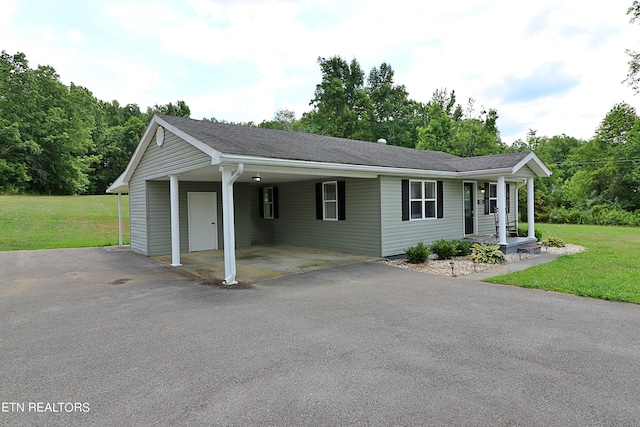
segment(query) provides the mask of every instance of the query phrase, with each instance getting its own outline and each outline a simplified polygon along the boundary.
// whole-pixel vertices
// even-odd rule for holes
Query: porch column
[[[499,229],[498,240],[500,245],[507,245],[506,220],[506,193],[505,176],[499,176],[497,182],[497,199],[498,213]]]
[[[222,174],[223,229],[224,233],[224,250],[225,272],[225,278],[223,283],[226,285],[233,285],[238,283],[236,279],[235,237],[234,200],[233,184],[243,172],[244,165],[240,163],[234,173],[223,166],[219,166]]]
[[[171,238],[172,252],[171,266],[177,267],[182,265],[180,261],[180,235],[179,224],[180,226],[179,217],[179,190],[178,175],[169,175],[170,181],[170,193],[171,215]]]
[[[535,220],[534,209],[535,205],[534,200],[534,178],[527,178],[527,211],[528,233],[528,238],[535,238],[535,226],[534,222]]]
[[[119,246],[123,246],[123,229],[122,208],[122,202],[121,193],[118,193],[118,215],[119,235]]]

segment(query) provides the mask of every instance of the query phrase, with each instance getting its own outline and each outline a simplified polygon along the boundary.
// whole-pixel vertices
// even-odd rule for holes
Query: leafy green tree
[[[148,123],[150,121],[154,114],[159,114],[173,116],[178,117],[189,118],[191,113],[190,109],[186,103],[182,100],[178,100],[175,105],[171,102],[167,104],[161,105],[156,104],[152,107],[148,107],[145,114],[144,121]]]
[[[445,90],[439,90],[433,93],[432,99],[427,106],[427,113],[428,121],[426,126],[418,127],[418,142],[415,148],[442,151],[463,157],[469,157],[501,153],[507,150],[501,140],[497,126],[498,115],[495,109],[483,110],[476,115],[474,99],[469,99],[466,113],[463,113],[462,107],[455,103],[455,94],[453,90],[450,94]]]
[[[640,126],[639,119],[634,108],[624,102],[614,106],[607,114],[600,124],[593,138],[574,150],[569,159],[581,168],[574,174],[568,183],[574,201],[589,206],[596,204],[615,204],[624,209],[632,211],[640,209],[639,180],[635,179],[640,173],[640,139],[639,134]]]
[[[93,172],[90,177],[91,179],[90,186],[88,190],[89,194],[103,194],[111,183],[124,171],[144,132],[147,125],[138,116],[130,116],[124,125],[109,126],[97,137],[96,160],[92,166]]]
[[[455,125],[455,121],[450,116],[445,107],[438,100],[433,100],[427,106],[427,112],[428,122],[426,126],[417,128],[418,140],[416,146],[417,149],[450,152],[452,151],[452,139]]]
[[[636,93],[640,92],[640,53],[627,48],[626,52],[629,56],[629,62],[628,60],[629,70],[625,81]],[[634,0],[631,7],[627,8],[627,15],[630,16],[630,22],[635,23],[640,22],[640,0]]]
[[[460,121],[453,136],[451,143],[452,148],[450,153],[463,157],[468,157],[479,156],[504,153],[505,147],[502,142],[496,124],[498,116],[496,111],[492,109],[487,112],[483,110],[479,117],[470,117]]]
[[[88,90],[72,84],[69,88],[61,83],[55,70],[48,66],[40,66],[36,69],[29,68],[25,55],[21,53],[12,56],[3,51],[0,57],[0,68],[2,91],[0,107],[0,120],[4,123],[0,144],[8,156],[3,158],[2,166],[6,173],[3,177],[3,189],[50,194],[74,194],[83,192],[88,184],[87,176],[91,159],[88,155],[93,143],[91,138],[93,109],[96,104],[95,98]]]
[[[22,53],[12,56],[3,51],[0,55],[0,187],[0,193],[9,192],[22,193],[28,188],[30,178],[28,174],[26,160],[27,156],[37,154],[41,149],[32,139],[23,137],[22,116],[30,111],[35,106],[23,99],[23,92],[33,90],[33,77],[30,72],[26,58]]]
[[[357,60],[353,59],[350,63],[339,57],[335,56],[328,59],[320,57],[318,61],[322,72],[322,82],[316,86],[315,94],[310,104],[314,108],[309,112],[305,113],[301,121],[301,127],[308,132],[352,139],[370,140],[374,138],[370,125],[371,103],[364,86],[364,74]]]
[[[276,111],[273,120],[261,122],[257,127],[263,128],[279,130],[290,131],[294,131],[299,125],[294,111],[289,110],[285,109],[280,110]]]
[[[389,144],[414,148],[417,140],[417,127],[421,125],[424,119],[425,107],[421,104],[408,98],[408,93],[404,85],[394,85],[394,71],[390,65],[383,62],[379,68],[374,67],[370,72],[366,89],[372,105],[371,118],[371,127],[373,136],[377,139],[382,138],[386,139]]]

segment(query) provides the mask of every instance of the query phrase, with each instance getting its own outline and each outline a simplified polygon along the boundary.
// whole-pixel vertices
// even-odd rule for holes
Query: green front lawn
[[[118,245],[118,205],[117,196],[100,195],[102,196],[0,196],[0,251],[100,246]],[[124,244],[129,243],[129,221],[128,196],[122,196]]]
[[[578,225],[535,224],[543,233],[543,239],[552,236],[560,237],[564,242],[585,246],[586,252],[563,256],[553,262],[541,265],[522,271],[494,277],[485,281],[554,291],[615,301],[633,302],[640,305],[640,228],[605,226]]]

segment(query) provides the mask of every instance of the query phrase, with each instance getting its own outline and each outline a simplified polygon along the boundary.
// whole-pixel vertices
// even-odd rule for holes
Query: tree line
[[[97,99],[88,89],[72,83],[68,86],[62,83],[54,68],[40,65],[36,68],[30,68],[26,57],[22,52],[11,56],[3,50],[0,54],[0,193],[27,194],[103,194],[108,186],[123,172],[152,115],[158,113],[186,117],[190,116],[190,109],[183,101],[150,107],[144,112],[135,104],[120,105],[117,101],[106,102]]]
[[[385,138],[389,144],[418,149],[438,150],[465,157],[533,150],[553,171],[552,178],[537,180],[535,197],[538,221],[574,222],[640,225],[640,118],[634,108],[625,103],[616,104],[602,120],[591,139],[583,140],[564,135],[538,136],[534,129],[524,138],[507,145],[501,139],[497,124],[499,116],[495,109],[477,108],[472,98],[464,106],[458,103],[454,90],[438,89],[426,103],[410,99],[405,86],[394,83],[394,69],[387,62],[372,68],[367,77],[356,59],[349,61],[335,56],[317,59],[323,75],[310,102],[310,109],[299,118],[290,110],[278,110],[272,119],[257,124],[252,122],[232,123],[240,125],[311,133],[369,141]],[[87,89],[73,84],[65,86],[51,66],[40,66],[31,70],[24,54],[10,55],[3,51],[0,57],[0,193],[57,194],[102,194],[125,168],[151,117],[156,113],[188,117],[191,111],[184,101],[151,107],[144,112],[135,104],[121,105],[116,101],[107,102],[99,100]],[[219,122],[216,118],[204,119]],[[521,197],[524,204],[524,188]]]
[[[382,137],[390,144],[420,149],[443,151],[463,157],[469,157],[523,151],[533,151],[547,164],[553,173],[551,177],[536,180],[535,193],[537,220],[564,223],[590,223],[640,226],[640,118],[634,108],[626,103],[617,103],[603,118],[591,139],[583,140],[562,134],[550,137],[537,135],[536,130],[530,130],[526,138],[506,144],[502,141],[497,125],[498,115],[496,109],[476,108],[474,99],[469,99],[466,106],[457,103],[455,92],[444,89],[436,90],[428,102],[423,103],[410,99],[404,86],[395,84],[393,68],[385,63],[373,68],[366,79],[356,58],[350,62],[338,57],[318,58],[323,80],[316,86],[315,97],[310,101],[311,110],[296,120],[294,112],[285,110],[277,112],[273,120],[256,124],[249,122],[242,125],[309,132],[339,137],[373,141]],[[521,214],[526,215],[526,188],[520,192]]]

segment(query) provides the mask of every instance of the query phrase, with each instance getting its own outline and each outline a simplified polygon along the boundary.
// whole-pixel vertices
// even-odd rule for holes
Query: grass
[[[101,195],[99,196],[0,196],[0,251],[102,246],[118,245],[118,204],[116,196]],[[129,244],[129,231],[128,197],[122,196],[123,212],[123,244]]]
[[[562,256],[553,262],[541,265],[522,271],[494,277],[487,280],[491,282],[559,292],[614,301],[628,302],[640,304],[640,228],[605,226],[579,225],[535,224],[543,233],[543,239],[552,236],[558,237],[565,242],[583,246],[588,250],[578,254]]]

